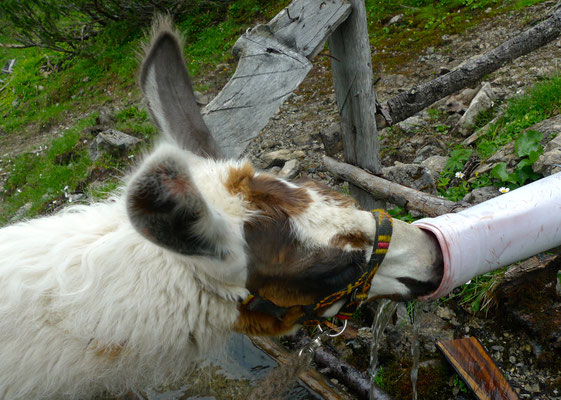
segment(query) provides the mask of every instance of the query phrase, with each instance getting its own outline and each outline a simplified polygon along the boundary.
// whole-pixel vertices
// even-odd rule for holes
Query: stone
[[[295,135],[291,138],[296,145],[300,146],[304,146],[312,143],[313,139],[311,134],[306,133],[300,133],[302,134]]]
[[[543,174],[544,176],[548,176],[556,173],[561,172],[561,147],[547,152],[543,153],[538,159],[532,166],[533,171],[537,173]]]
[[[438,307],[436,311],[437,316],[445,320],[451,320],[456,317],[456,316],[455,312],[451,309],[446,307]]]
[[[413,115],[415,116],[410,117],[405,120],[398,123],[397,126],[403,130],[404,132],[409,134],[418,132],[426,127],[426,121],[422,117],[418,115]]]
[[[277,175],[281,178],[288,179],[292,179],[296,177],[299,173],[300,171],[300,165],[298,161],[299,160],[294,159],[287,161]]]
[[[433,176],[439,177],[441,172],[444,171],[447,162],[449,157],[438,155],[433,155],[421,162],[421,165],[427,168],[432,172]]]
[[[28,211],[32,208],[33,205],[30,201],[19,208],[10,219],[9,222],[12,223],[17,222],[23,220]]]
[[[8,59],[6,63],[2,69],[2,73],[9,74],[10,74],[13,72],[13,68],[15,65],[17,60],[15,59]]]
[[[106,126],[110,126],[114,123],[114,119],[111,110],[107,107],[101,107],[98,111],[98,115],[96,119],[96,121],[97,125]]]
[[[108,129],[98,134],[90,146],[90,158],[94,161],[100,158],[104,154],[108,153],[117,156],[124,156],[128,151],[141,142],[141,140],[135,137],[113,129]]]
[[[473,99],[462,117],[458,122],[455,128],[456,132],[464,136],[469,136],[471,133],[471,129],[476,121],[477,116],[493,107],[496,96],[489,83],[485,83]]]
[[[404,14],[398,14],[391,18],[387,25],[395,25],[401,23],[404,17]]]
[[[544,176],[548,176],[561,171],[561,135],[556,137],[545,145],[544,152],[532,166],[532,169],[537,173],[543,174]]]
[[[273,166],[283,166],[285,162],[286,162],[292,158],[292,152],[287,149],[283,149],[265,153],[261,157],[262,161],[267,165],[266,168],[269,168]]]
[[[194,94],[196,103],[200,106],[204,106],[211,102],[211,97],[198,91],[194,91]]]
[[[473,190],[465,196],[464,195],[463,201],[472,204],[478,204],[498,196],[501,194],[496,187],[490,186],[486,186],[488,187],[483,187],[477,188]]]
[[[333,157],[335,155],[343,150],[342,138],[341,129],[339,123],[334,123],[324,130],[320,132],[320,137],[325,149],[326,155]]]
[[[397,161],[394,166],[382,168],[382,174],[384,178],[396,183],[429,193],[437,195],[437,190],[436,185],[430,170],[422,165],[414,164],[404,164]]]

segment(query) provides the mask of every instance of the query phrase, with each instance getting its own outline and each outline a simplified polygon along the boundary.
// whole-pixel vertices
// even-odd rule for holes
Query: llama
[[[360,210],[353,200],[311,180],[288,181],[255,170],[248,161],[222,159],[219,147],[205,125],[195,101],[189,76],[183,60],[181,40],[164,18],[157,23],[142,64],[140,82],[151,114],[164,138],[125,181],[122,190],[109,200],[92,205],[74,206],[55,214],[0,229],[0,399],[30,399],[89,398],[104,391],[119,393],[177,379],[219,345],[231,330],[254,335],[278,335],[293,330],[300,322],[303,306],[347,284],[348,276],[359,272],[372,253],[376,227],[372,213]],[[431,292],[440,283],[442,263],[435,239],[419,229],[396,220],[390,248],[370,288],[369,297],[407,299]],[[254,292],[287,310],[281,317],[252,310],[242,301]],[[324,316],[334,315],[343,303],[338,302],[324,312]]]

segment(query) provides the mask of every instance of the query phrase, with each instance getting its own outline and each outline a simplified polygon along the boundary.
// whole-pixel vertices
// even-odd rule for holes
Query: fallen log
[[[379,128],[393,125],[413,115],[448,95],[477,82],[485,76],[495,71],[514,59],[529,53],[557,38],[561,33],[561,8],[557,8],[548,19],[514,37],[480,57],[467,61],[454,70],[431,81],[421,84],[390,99],[385,103],[378,107],[379,118],[377,120]]]
[[[329,383],[326,378],[310,366],[299,374],[299,379],[313,391],[326,400],[351,400],[352,397],[338,389]],[[249,338],[255,345],[275,359],[282,365],[286,365],[292,361],[292,357],[297,356],[292,354],[291,354],[279,344],[272,339],[267,337],[259,337],[255,336]],[[291,382],[284,382],[285,385],[289,385]]]
[[[448,213],[457,212],[468,207],[462,203],[457,203],[397,184],[377,176],[371,174],[357,167],[336,160],[330,157],[324,156],[323,161],[325,166],[329,172],[359,187],[372,194],[376,197],[397,205],[407,210],[414,210],[420,212],[429,217],[433,217]]]

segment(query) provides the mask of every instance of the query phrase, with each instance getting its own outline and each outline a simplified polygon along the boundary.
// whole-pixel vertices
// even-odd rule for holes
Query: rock
[[[542,174],[545,176],[549,176],[550,175],[561,171],[561,136],[557,136],[546,145],[544,149],[544,152],[532,166],[534,172]]]
[[[100,158],[104,153],[109,153],[115,156],[123,156],[132,148],[142,141],[135,137],[113,129],[108,129],[98,134],[90,146],[90,158],[94,161]]]
[[[500,193],[496,187],[488,186],[486,187],[476,188],[465,196],[464,195],[463,201],[472,204],[478,204],[498,196]]]
[[[13,71],[13,67],[14,67],[16,63],[16,59],[8,59],[6,63],[2,69],[2,73],[9,74],[11,74]]]
[[[9,221],[10,223],[14,223],[22,220],[30,209],[31,209],[33,205],[30,201],[19,208],[10,219]]]
[[[311,144],[313,140],[312,135],[307,133],[302,133],[292,137],[293,142],[297,145],[300,146]]]
[[[291,179],[295,178],[298,174],[300,170],[300,165],[298,161],[299,160],[293,159],[286,162],[280,171],[279,170],[278,176],[285,179]]]
[[[463,136],[468,136],[471,132],[471,128],[475,123],[478,115],[488,110],[494,105],[494,100],[497,98],[489,83],[485,83],[471,102],[468,108],[454,129]]]
[[[107,126],[112,126],[114,122],[114,119],[111,110],[107,107],[101,107],[98,111],[98,115],[96,119],[96,124],[102,126],[109,127]]]
[[[194,94],[196,103],[200,106],[204,106],[211,102],[211,97],[198,91],[194,91]]]
[[[455,312],[451,309],[446,307],[438,307],[436,311],[437,316],[445,320],[451,320],[456,317],[456,316]]]
[[[441,172],[445,169],[448,158],[445,156],[435,155],[429,157],[420,163],[421,165],[429,169],[433,175],[437,179],[440,175]]]
[[[266,168],[270,168],[274,166],[278,166],[282,167],[287,161],[294,159],[302,159],[306,157],[306,153],[300,150],[292,151],[288,149],[282,149],[280,150],[274,151],[266,153],[261,156],[262,161],[266,164]]]
[[[334,156],[339,152],[343,150],[342,138],[340,125],[338,123],[334,123],[320,133],[320,137],[325,149],[326,154],[329,156]]]
[[[396,183],[429,193],[433,194],[437,194],[437,189],[430,170],[422,165],[414,164],[404,164],[397,161],[394,166],[382,168],[382,174],[384,178]]]
[[[417,157],[413,160],[413,163],[420,163],[424,160],[431,156],[431,154],[435,154],[439,149],[435,146],[428,144],[430,145],[426,145],[416,152]]]
[[[418,115],[413,115],[415,116],[410,117],[396,125],[404,131],[404,132],[409,134],[418,132],[420,130],[426,127],[427,123],[422,117]]]
[[[398,14],[391,18],[387,25],[395,25],[401,23],[403,19],[404,15],[402,14]]]

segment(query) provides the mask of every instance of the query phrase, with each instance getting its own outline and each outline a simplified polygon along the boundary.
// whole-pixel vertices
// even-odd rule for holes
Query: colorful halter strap
[[[306,325],[315,325],[328,318],[318,315],[320,311],[334,304],[342,299],[346,299],[346,301],[335,317],[344,320],[351,318],[353,314],[363,301],[367,300],[372,281],[388,250],[393,230],[391,217],[386,211],[380,209],[372,211],[376,224],[376,236],[371,256],[362,275],[355,281],[350,283],[344,288],[323,298],[318,299],[314,304],[302,306],[304,314],[297,322]],[[241,302],[249,311],[258,311],[281,319],[289,308],[278,306],[271,301],[255,294],[251,294]]]

